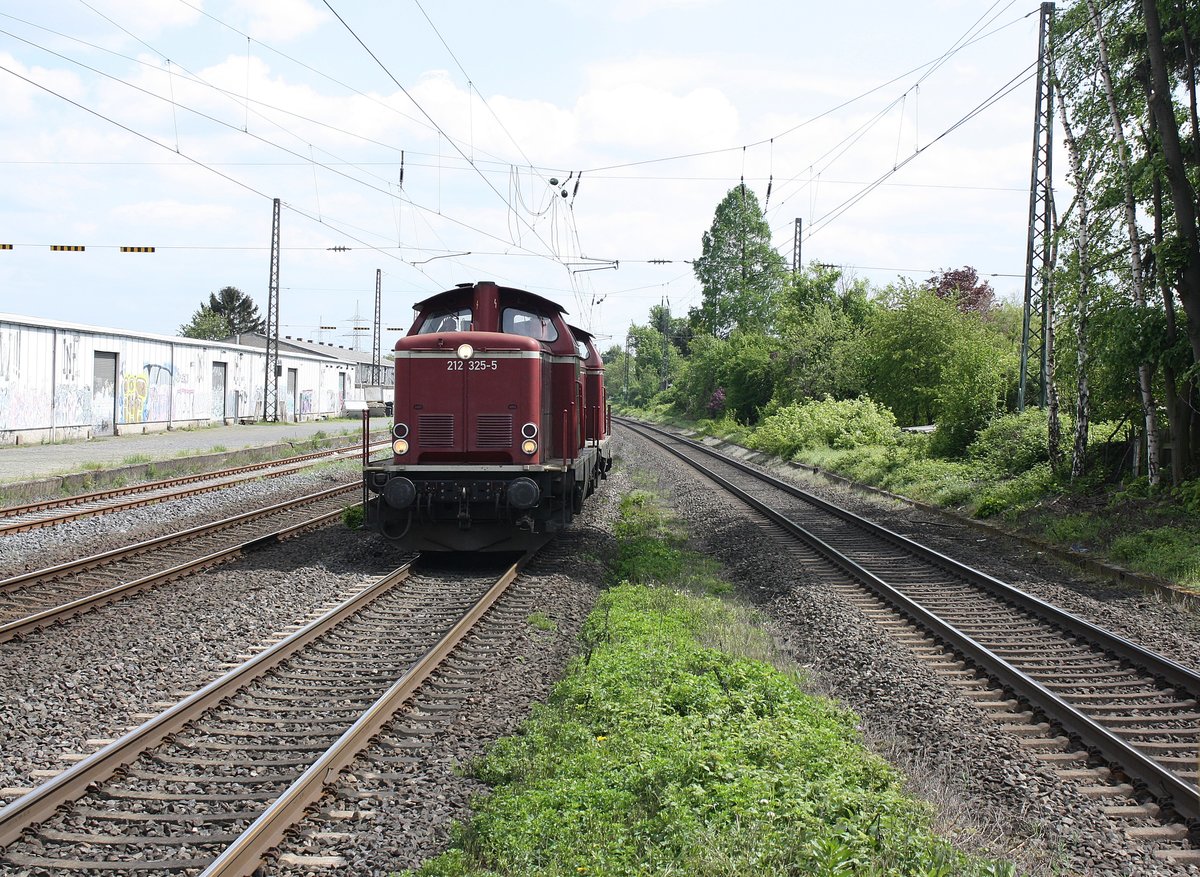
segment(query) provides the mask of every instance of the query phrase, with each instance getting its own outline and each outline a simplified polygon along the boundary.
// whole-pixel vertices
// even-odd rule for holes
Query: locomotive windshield
[[[530,337],[541,341],[552,342],[558,339],[558,332],[550,317],[539,314],[521,308],[509,307],[502,310],[502,332]]]
[[[418,334],[429,334],[441,332],[469,331],[472,316],[470,307],[453,310],[444,310],[434,311],[427,315],[417,333]]]

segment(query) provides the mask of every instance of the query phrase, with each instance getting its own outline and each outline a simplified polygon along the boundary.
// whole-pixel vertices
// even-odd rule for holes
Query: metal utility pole
[[[630,349],[634,342],[631,332],[627,334],[625,346],[624,379],[624,398],[627,404],[629,400],[629,376],[630,354]]]
[[[266,372],[264,384],[264,421],[278,422],[278,381],[282,371],[282,367],[279,356],[279,273],[280,251],[280,199],[276,198],[273,202],[273,217],[268,305],[266,321]]]
[[[1052,77],[1052,49],[1050,34],[1055,7],[1054,2],[1042,2],[1040,11],[1039,34],[1039,51],[1031,175],[1018,402],[1018,410],[1023,411],[1028,400],[1043,408],[1047,404],[1050,369],[1049,324],[1052,317],[1051,239],[1053,234],[1052,150],[1053,138],[1054,99]]]
[[[793,262],[792,270],[793,274],[798,273],[800,269],[801,261],[802,229],[802,219],[798,217],[795,221],[794,235]]]
[[[377,269],[376,274],[375,305],[373,332],[372,369],[371,385],[381,386],[381,269]]]
[[[669,358],[671,319],[669,302],[664,298],[663,302],[664,312],[664,320],[661,355],[660,374],[660,390],[667,389],[669,378],[668,362]]]

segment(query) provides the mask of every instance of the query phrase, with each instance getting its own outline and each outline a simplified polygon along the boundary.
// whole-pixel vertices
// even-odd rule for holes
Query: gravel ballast
[[[1141,875],[1171,877],[1200,873],[1155,860],[1074,786],[1022,751],[1014,738],[992,733],[991,723],[850,604],[822,587],[792,557],[774,529],[666,454],[620,430],[614,441],[619,464],[568,533],[549,548],[524,574],[538,594],[538,608],[556,623],[554,633],[523,629],[493,659],[487,686],[437,729],[437,755],[393,784],[387,796],[364,790],[369,764],[354,767],[337,792],[340,806],[360,813],[347,823],[315,816],[287,844],[295,854],[323,851],[313,832],[349,832],[338,851],[347,864],[322,874],[384,874],[416,865],[446,846],[452,821],[467,816],[470,797],[483,789],[462,770],[495,739],[515,730],[534,702],[544,699],[576,647],[575,633],[603,584],[617,502],[636,484],[653,484],[693,535],[694,547],[721,562],[740,597],[758,607],[791,657],[808,668],[818,689],[860,713],[868,743],[913,778],[913,789],[939,808],[943,830],[968,849],[1015,858],[1029,874]],[[113,736],[156,700],[172,700],[217,676],[220,666],[356,583],[390,568],[394,557],[381,539],[334,528],[272,548],[246,561],[162,588],[19,642],[0,645],[0,785],[32,784],[32,770],[60,767],[59,752],[80,751],[86,738]],[[789,474],[804,487],[1145,644],[1195,667],[1200,628],[1195,616],[1151,598],[1060,570],[1019,543],[1008,545],[895,502],[877,503],[799,472]],[[91,553],[134,528],[155,536],[162,528],[163,506],[76,522],[74,536],[37,531],[0,541],[0,563],[45,567],[49,556]],[[216,513],[186,504],[217,502],[234,512],[281,499],[288,490],[329,486],[332,477],[325,471],[261,483],[271,499],[253,500],[224,491],[173,504],[172,517],[196,521]],[[271,872],[308,873],[277,862]]]
[[[651,479],[692,534],[696,548],[723,563],[739,594],[759,607],[769,618],[790,655],[811,671],[817,687],[859,713],[868,743],[912,777],[914,789],[932,802],[942,814],[943,829],[966,847],[1014,857],[1031,874],[1145,875],[1149,877],[1196,875],[1200,870],[1166,864],[1126,839],[1120,826],[1102,813],[1097,802],[1084,796],[1075,783],[1060,781],[1048,767],[1022,752],[1015,738],[994,733],[991,721],[927,670],[908,649],[891,639],[854,607],[822,587],[782,548],[776,529],[663,452],[621,430],[616,441],[622,465]],[[978,545],[978,532],[965,529],[962,543],[932,525],[938,536],[936,547],[994,575],[1063,599],[1073,612],[1109,621],[1127,631],[1158,631],[1146,644],[1155,649],[1182,648],[1195,657],[1194,620],[1175,608],[1136,594],[1107,595],[1105,588],[1092,582],[1080,589],[1046,579],[1047,564],[1022,565],[1020,553],[1003,560],[999,544]],[[922,521],[913,522],[906,506],[877,507],[848,490],[832,489],[825,496],[918,539],[924,539]],[[824,487],[811,481],[802,486],[824,495]],[[1103,602],[1094,597],[1097,588],[1106,595]]]
[[[0,647],[0,787],[26,787],[41,781],[33,772],[64,768],[61,754],[87,752],[86,740],[112,738],[139,722],[133,714],[158,711],[155,701],[175,701],[221,674],[240,654],[260,650],[262,641],[394,567],[397,557],[376,539],[335,526],[261,551],[240,561],[155,588]],[[331,474],[323,471],[260,482],[146,508],[72,522],[73,538],[55,528],[11,535],[1,541],[9,557],[19,557],[32,568],[46,566],[59,553],[77,557],[130,541],[131,534],[149,536],[219,515],[225,516],[332,485]],[[0,796],[5,803],[16,795]]]

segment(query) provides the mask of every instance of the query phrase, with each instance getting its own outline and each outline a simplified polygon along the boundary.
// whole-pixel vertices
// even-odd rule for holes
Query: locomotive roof
[[[561,305],[545,297],[521,289],[510,287],[496,286],[501,296],[512,296],[533,304],[547,313],[568,313]],[[461,284],[453,289],[442,292],[414,304],[415,309],[424,310],[431,306],[438,306],[456,301],[465,296],[473,295],[476,284]]]

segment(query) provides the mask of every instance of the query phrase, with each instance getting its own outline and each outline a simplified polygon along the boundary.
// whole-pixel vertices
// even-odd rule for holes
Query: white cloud
[[[141,38],[148,39],[169,31],[186,27],[197,23],[202,17],[202,12],[197,11],[204,6],[202,0],[190,0],[190,5],[180,2],[165,3],[160,0],[106,0],[93,4],[102,15],[122,25]],[[109,34],[113,34],[111,27],[101,16],[95,16],[96,25]]]
[[[577,105],[582,137],[595,147],[636,147],[650,151],[661,150],[691,152],[726,146],[737,142],[739,123],[737,107],[721,92],[711,88],[701,88],[678,94],[650,85],[628,84],[609,88],[591,90],[580,99]]]
[[[235,215],[232,205],[226,204],[186,202],[170,199],[134,202],[118,206],[109,212],[113,220],[163,228],[184,228],[202,226],[214,226],[232,219]]]
[[[237,5],[247,17],[246,28],[251,36],[264,42],[289,41],[314,31],[328,20],[328,16],[305,0],[238,0]]]
[[[605,3],[598,4],[594,2],[577,2],[569,0],[566,5],[574,8],[577,15],[602,15],[619,22],[627,22],[663,14],[673,14],[719,4],[720,0],[611,0]]]

